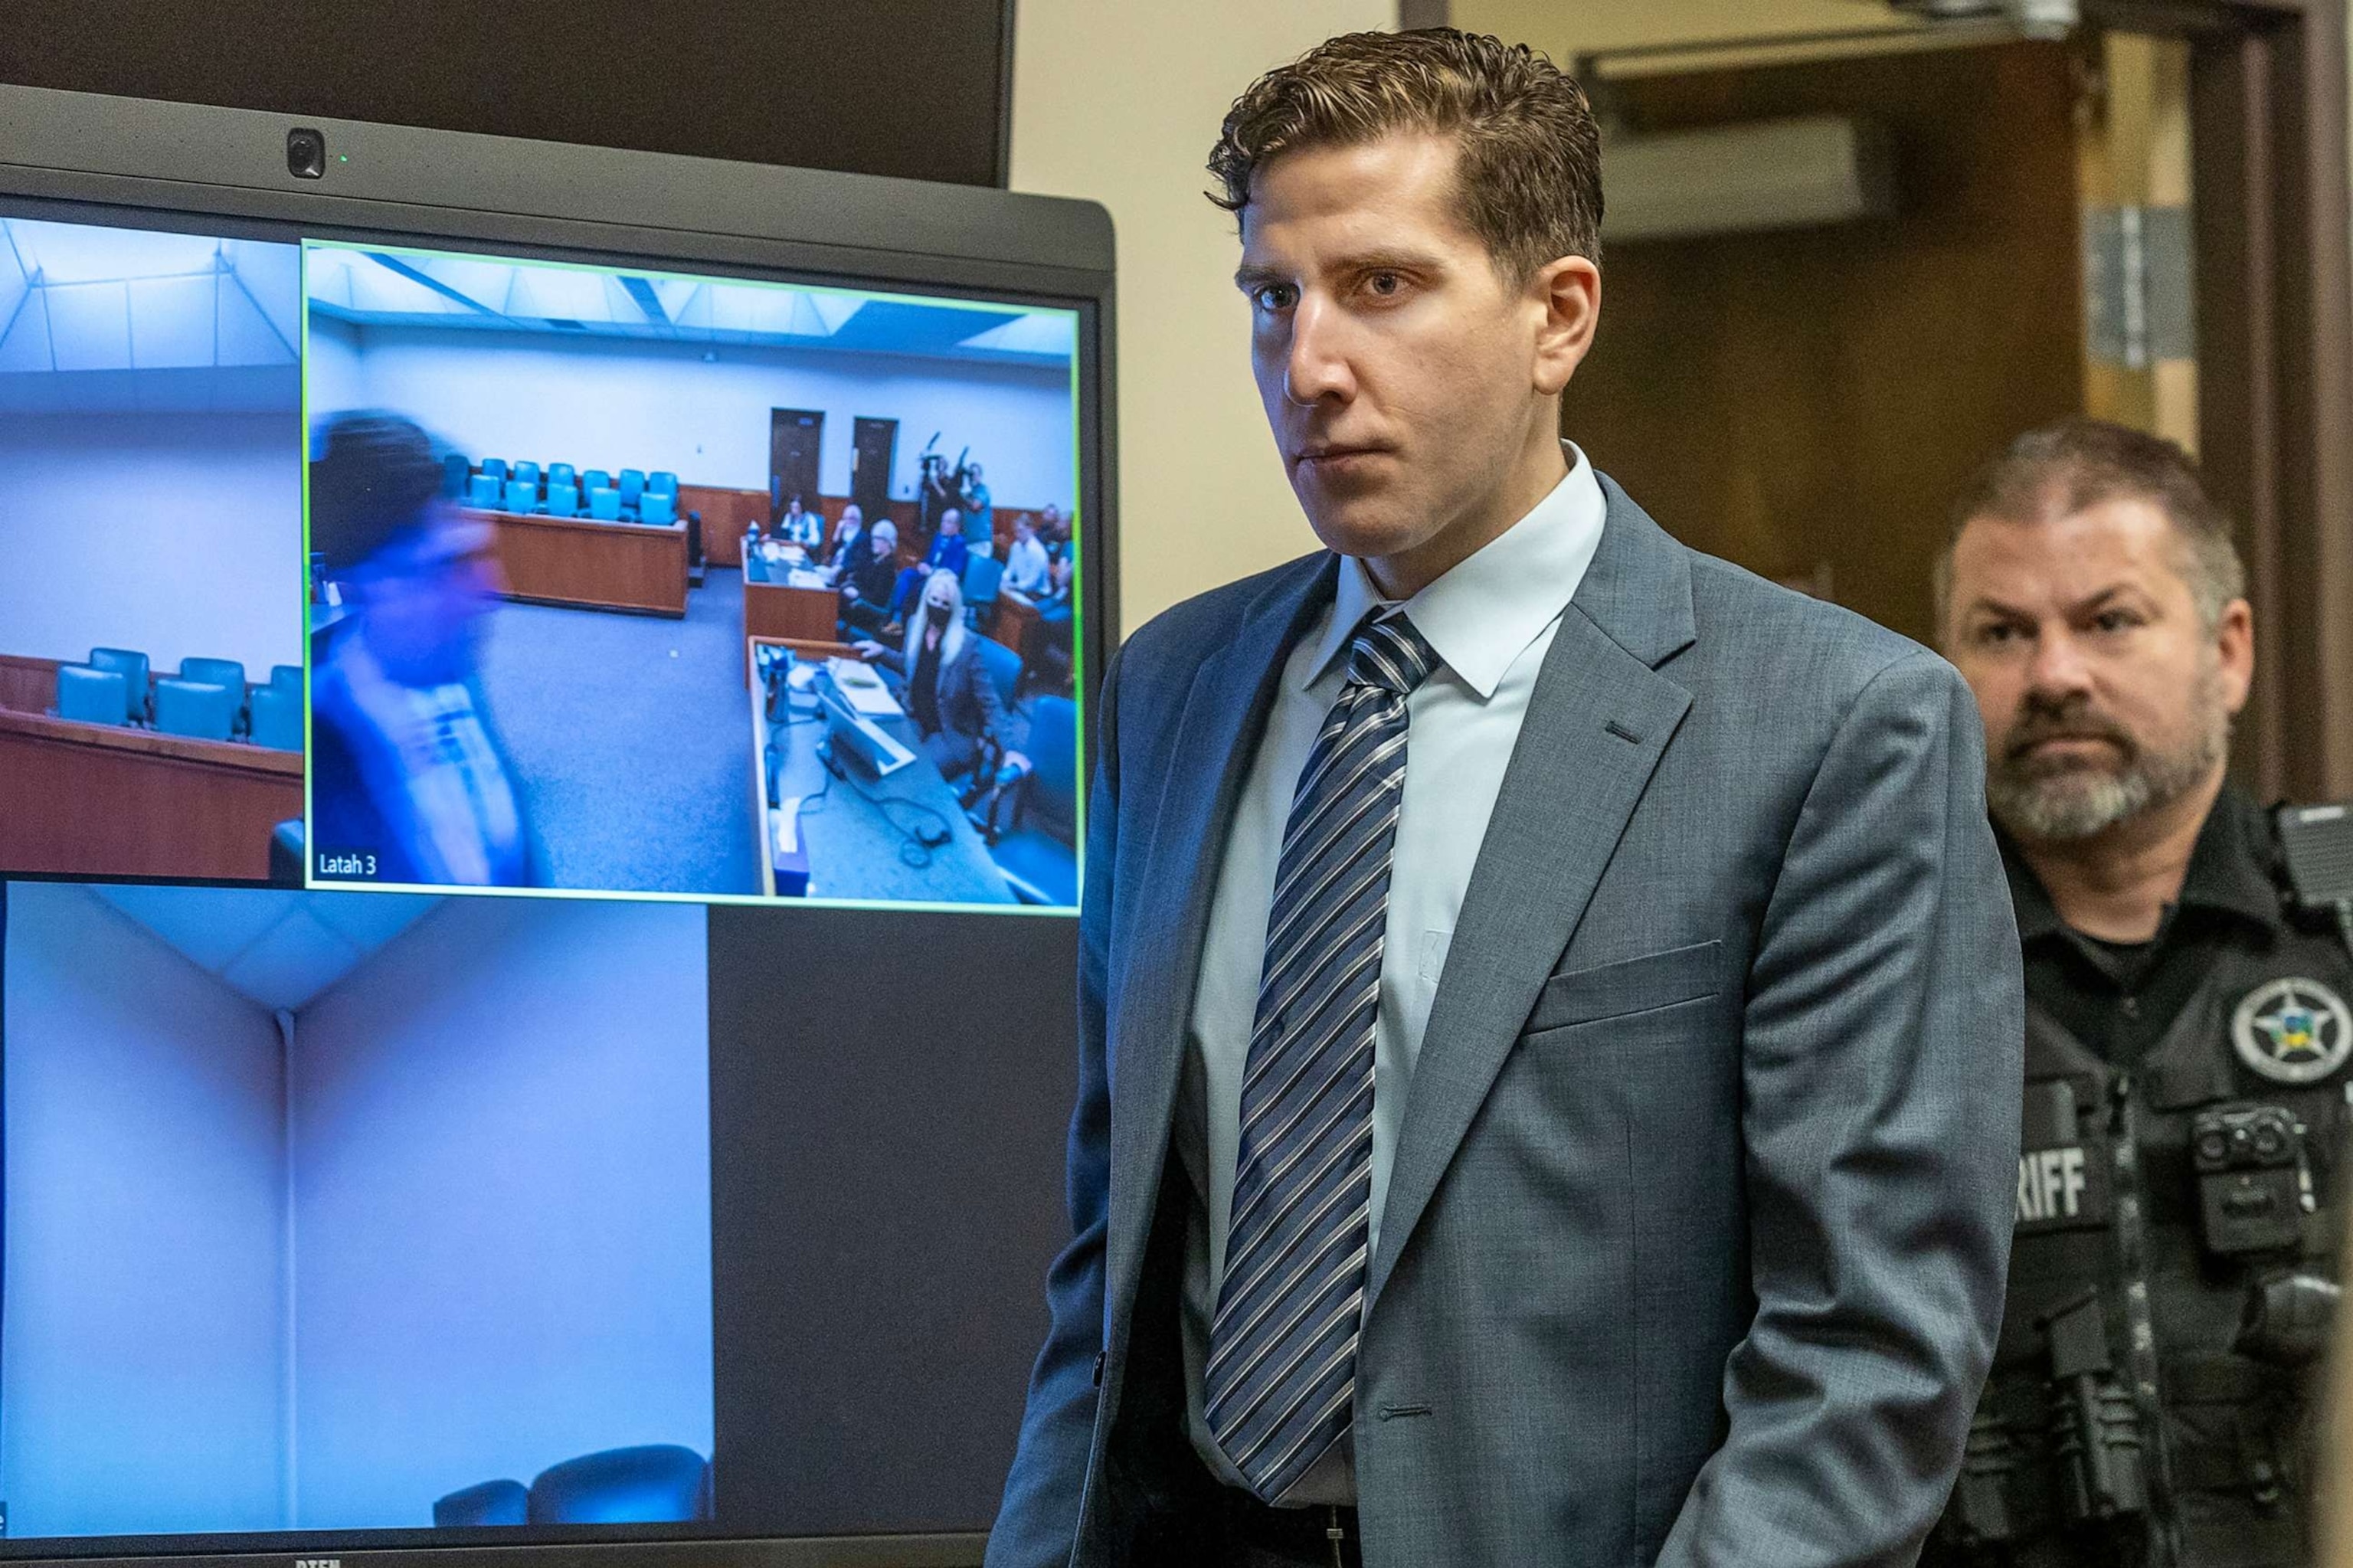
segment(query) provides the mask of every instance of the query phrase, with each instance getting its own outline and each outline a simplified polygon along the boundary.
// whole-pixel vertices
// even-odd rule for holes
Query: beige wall
[[[1249,373],[1247,310],[1229,281],[1238,254],[1231,220],[1205,199],[1205,158],[1230,101],[1256,75],[1337,32],[1394,26],[1396,0],[1189,0],[1167,5],[1139,0],[1020,0],[1018,24],[1010,183],[1018,190],[1094,198],[1109,208],[1117,228],[1122,626],[1129,630],[1176,600],[1315,547],[1275,454]]]

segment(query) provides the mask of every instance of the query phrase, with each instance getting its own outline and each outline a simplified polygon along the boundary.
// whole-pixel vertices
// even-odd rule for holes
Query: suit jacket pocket
[[[1716,996],[1723,987],[1723,942],[1712,940],[1552,976],[1541,991],[1523,1033],[1529,1035]]]

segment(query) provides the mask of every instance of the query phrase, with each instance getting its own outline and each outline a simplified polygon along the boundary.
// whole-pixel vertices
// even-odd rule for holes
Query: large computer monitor
[[[0,1561],[406,1555],[911,1563],[977,1562],[1043,1319],[1040,1278],[1058,1240],[1092,694],[1114,639],[1110,224],[1092,205],[965,188],[0,87]]]

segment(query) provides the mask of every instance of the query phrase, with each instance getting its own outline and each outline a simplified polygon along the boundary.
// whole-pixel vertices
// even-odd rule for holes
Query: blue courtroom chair
[[[528,1522],[528,1492],[521,1483],[508,1478],[481,1483],[445,1496],[433,1504],[432,1520],[436,1528],[456,1528],[487,1526],[520,1526]]]
[[[508,482],[505,487],[505,510],[511,513],[528,514],[535,511],[538,505],[537,486],[531,482],[516,479]]]
[[[303,690],[303,671],[301,666],[284,665],[272,666],[269,683],[271,687],[290,690],[299,697]]]
[[[470,481],[467,498],[468,503],[477,510],[494,510],[500,508],[502,493],[502,481],[485,472],[474,475]]]
[[[565,1461],[541,1473],[529,1489],[528,1521],[536,1524],[597,1524],[691,1521],[696,1518],[706,1462],[695,1450],[673,1446],[651,1446],[609,1450]]]
[[[127,722],[126,678],[120,670],[103,670],[78,664],[63,664],[58,667],[56,711],[58,717],[89,723],[121,726]]]
[[[607,486],[601,486],[590,490],[588,493],[588,514],[591,518],[603,521],[617,521],[620,516],[620,494],[617,489]]]
[[[248,692],[244,666],[237,661],[206,658],[183,658],[177,676],[184,681],[221,685],[228,689],[236,697],[237,710],[232,730],[242,733],[248,726]]]
[[[239,661],[211,658],[183,658],[177,673],[180,680],[224,685],[242,697],[246,685],[245,668]]]
[[[1013,707],[1022,664],[1020,654],[990,638],[981,637],[976,642],[986,671],[997,689],[1000,700],[1008,710]]]
[[[649,492],[666,493],[675,497],[680,487],[676,473],[666,471],[652,472],[648,478],[645,488]]]
[[[579,511],[579,497],[577,489],[572,482],[551,480],[547,488],[546,511],[551,516],[568,517],[576,515]]]
[[[497,459],[486,459],[480,466],[479,472],[492,478],[494,482],[503,484],[508,475],[508,466],[504,460]]]
[[[676,493],[649,490],[640,495],[638,522],[649,525],[666,525],[675,521]]]
[[[609,473],[601,470],[588,470],[580,477],[579,485],[584,495],[598,488],[612,487],[614,482]]]
[[[250,738],[256,745],[276,749],[300,752],[305,747],[301,693],[273,685],[266,685],[254,688],[250,703]]]
[[[1078,902],[1077,863],[1073,847],[1077,800],[1076,705],[1068,698],[1046,697],[1037,703],[1024,752],[1031,762],[1031,771],[1008,789],[1014,799],[1012,828],[997,840],[990,852],[1017,897],[1025,903],[1065,906]]]
[[[998,600],[999,588],[1005,568],[1003,561],[991,556],[976,556],[969,558],[962,576],[961,584],[969,624],[985,630],[994,619]]]
[[[567,463],[554,463],[549,466],[546,472],[546,480],[549,486],[560,483],[577,485],[577,475],[574,465]]]
[[[621,503],[625,510],[635,509],[645,489],[645,476],[643,471],[634,469],[625,469],[620,472],[619,486]]]
[[[167,677],[155,681],[155,728],[164,733],[195,738],[228,740],[233,731],[242,695],[223,685]]]
[[[539,487],[541,476],[540,465],[533,461],[520,461],[514,465],[511,477],[511,482],[522,482],[532,485],[535,493]]]
[[[90,668],[100,670],[111,670],[121,674],[124,681],[124,717],[132,722],[145,722],[151,715],[150,687],[150,662],[145,652],[112,648],[92,648],[88,662]]]
[[[467,493],[471,477],[470,466],[466,457],[455,452],[445,455],[443,461],[444,473],[443,496],[448,499],[460,499]]]

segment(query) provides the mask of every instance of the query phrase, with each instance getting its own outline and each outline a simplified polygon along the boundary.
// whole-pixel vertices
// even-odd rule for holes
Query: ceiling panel
[[[56,369],[68,371],[126,369],[132,366],[128,288],[121,281],[44,287],[42,291],[47,307],[52,340],[52,359]]]
[[[825,349],[1065,366],[1074,349],[1073,322],[1063,312],[1014,313],[748,282],[634,276],[462,258],[383,254],[323,248],[309,251],[309,289],[314,312],[363,325],[448,328]]]
[[[306,1005],[438,907],[441,898],[420,895],[105,885],[90,891],[204,970],[266,1009],[294,1011]]]

